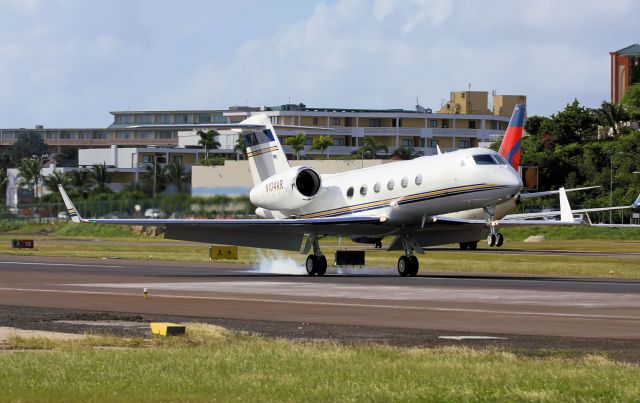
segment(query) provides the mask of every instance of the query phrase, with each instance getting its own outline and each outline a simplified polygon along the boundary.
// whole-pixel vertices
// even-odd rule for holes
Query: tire
[[[317,259],[318,266],[317,269],[317,275],[320,276],[324,276],[326,272],[327,268],[327,261],[325,256],[324,255],[320,255]]]
[[[496,236],[496,242],[495,246],[497,247],[501,247],[503,245],[504,241],[504,236],[500,233],[499,232]]]
[[[467,243],[469,251],[470,250],[477,250],[478,245],[478,241],[472,241],[474,242],[469,242]]]
[[[410,264],[409,259],[405,256],[401,256],[398,260],[397,266],[398,272],[402,277],[405,277],[409,275],[410,271]]]
[[[419,262],[416,256],[413,255],[409,257],[410,266],[411,270],[409,274],[409,276],[416,276],[419,270]]]
[[[461,250],[465,250],[469,249],[469,243],[465,242],[463,242],[459,244],[460,251]]]
[[[312,254],[307,257],[305,266],[308,275],[313,276],[317,274],[319,265],[318,263],[318,259],[316,256]]]
[[[490,234],[489,236],[488,234],[486,241],[488,246],[491,247],[495,246],[496,242],[496,236],[492,234]]]

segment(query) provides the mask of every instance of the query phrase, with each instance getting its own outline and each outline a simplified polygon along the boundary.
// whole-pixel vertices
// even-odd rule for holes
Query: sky
[[[329,0],[323,1],[281,0],[237,0],[233,1],[195,0],[78,1],[72,0],[0,0],[0,128],[28,128],[40,124],[46,127],[107,127],[112,121],[110,110],[225,109],[232,105],[269,106],[301,102],[311,107],[390,108],[414,109],[417,96],[421,105],[436,111],[451,91],[468,90],[527,95],[529,115],[551,115],[576,98],[585,106],[596,107],[609,98],[610,52],[640,42],[638,23],[640,4],[637,0],[483,0]]]

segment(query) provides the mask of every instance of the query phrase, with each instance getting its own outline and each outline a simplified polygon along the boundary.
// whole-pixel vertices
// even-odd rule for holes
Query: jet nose
[[[505,184],[509,189],[513,191],[513,194],[519,193],[522,189],[523,185],[521,177],[516,171],[510,168],[506,171],[508,172],[505,176]]]

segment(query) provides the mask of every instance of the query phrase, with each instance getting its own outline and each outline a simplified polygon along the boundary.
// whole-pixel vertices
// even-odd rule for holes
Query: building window
[[[203,115],[198,115],[198,123],[211,123],[211,117],[210,115],[206,115],[202,114]]]
[[[305,138],[304,141],[304,145],[309,146],[311,146],[313,143],[313,139],[311,138]]]
[[[133,115],[121,115],[119,118],[119,122],[122,124],[132,124],[133,122]]]
[[[362,185],[360,189],[360,193],[363,197],[364,196],[367,194],[367,187],[366,185]]]
[[[476,121],[472,121],[474,120],[468,122],[468,128],[471,129],[476,129]]]
[[[143,124],[149,124],[153,123],[152,115],[140,115],[139,118],[139,122]]]
[[[427,142],[428,145],[426,146],[434,148],[438,146],[439,144],[439,140],[433,139],[428,139]]]
[[[413,147],[413,140],[409,139],[402,139],[402,147],[408,148]]]
[[[184,114],[181,114],[177,115],[177,122],[180,123],[189,123],[189,119],[188,115]]]
[[[153,163],[153,155],[143,155],[143,163]]]
[[[314,125],[318,125],[319,123],[319,119],[317,117],[313,117],[312,120],[312,124]]]
[[[173,132],[171,131],[160,131],[158,134],[158,138],[161,139],[169,139],[173,138]]]
[[[468,139],[459,139],[458,141],[457,139],[456,146],[459,148],[469,148],[469,145],[470,143]]]
[[[339,118],[334,117],[333,119],[332,117],[332,125],[340,125],[341,123],[341,119]]]
[[[429,121],[430,123],[430,127],[433,128],[437,128],[438,126],[438,121],[433,119]]]
[[[138,132],[135,137],[138,139],[153,139],[153,132],[149,131],[141,131],[143,132]]]
[[[405,188],[408,186],[408,181],[409,181],[408,177],[404,177],[401,181],[401,185],[404,189]]]
[[[387,185],[387,189],[389,190],[393,190],[395,185],[395,183],[393,179],[392,179],[388,181]]]
[[[158,123],[163,124],[170,124],[171,122],[171,115],[165,114],[160,114],[162,115],[158,115]]]
[[[370,127],[381,127],[381,120],[379,119],[370,119]]]
[[[374,186],[374,191],[375,193],[379,193],[379,192],[381,188],[381,184],[378,182],[376,182]]]
[[[417,185],[421,185],[422,181],[422,176],[423,175],[419,174],[417,176],[416,174],[415,180],[415,184]]]
[[[93,134],[93,139],[100,140],[106,140],[107,138],[107,133],[102,132],[98,132]]]
[[[442,119],[442,128],[449,128],[449,120],[447,119]]]
[[[117,132],[116,135],[116,139],[129,139],[133,138],[133,133],[130,131],[124,131],[120,132]]]
[[[343,146],[345,145],[344,138],[333,138],[332,141],[334,146]]]
[[[364,138],[361,137],[357,139],[357,146],[363,146],[363,144]]]
[[[180,164],[182,164],[183,158],[183,156],[175,155],[176,156],[172,156],[172,162]]]
[[[353,187],[349,187],[346,193],[347,197],[351,198],[351,196],[352,198],[354,193],[354,189]]]

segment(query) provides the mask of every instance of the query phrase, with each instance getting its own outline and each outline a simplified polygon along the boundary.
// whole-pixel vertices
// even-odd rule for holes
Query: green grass
[[[550,225],[548,226],[514,227],[505,227],[500,230],[508,240],[521,241],[532,235],[544,235],[547,240],[631,240],[640,241],[640,228],[613,228],[591,227],[587,225],[573,226],[556,226]]]
[[[187,325],[187,337],[161,338],[151,340],[146,348],[106,349],[81,344],[76,340],[57,343],[75,346],[52,351],[0,353],[0,401],[322,401],[635,401],[640,394],[640,370],[638,366],[613,362],[601,356],[566,357],[551,355],[543,358],[519,356],[510,352],[449,347],[432,349],[387,347],[378,345],[342,346],[323,342],[303,343],[232,334],[221,329],[200,325]]]

